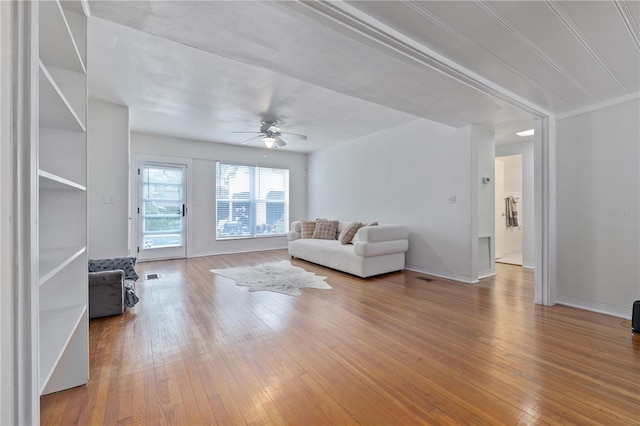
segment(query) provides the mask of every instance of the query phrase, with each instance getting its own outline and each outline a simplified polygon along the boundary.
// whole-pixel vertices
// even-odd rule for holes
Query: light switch
[[[454,195],[455,196],[450,196],[448,200],[448,203],[451,204],[456,204],[457,200],[456,196]]]
[[[115,199],[113,195],[105,195],[107,194],[103,195],[103,203],[106,204],[115,204]]]

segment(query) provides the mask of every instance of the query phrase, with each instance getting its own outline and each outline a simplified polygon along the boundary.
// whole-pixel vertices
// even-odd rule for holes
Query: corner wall
[[[472,204],[471,183],[472,179],[471,126],[458,129],[423,119],[418,119],[412,122],[317,151],[309,155],[309,218],[323,217],[357,221],[375,221],[407,225],[410,233],[406,267],[421,272],[467,282],[477,281],[472,270]],[[455,203],[449,203],[449,197],[455,197]],[[305,216],[292,216],[292,221]]]
[[[129,189],[128,185],[129,167],[129,107],[98,101],[89,101],[87,143],[88,161],[87,165],[88,227],[88,250],[89,258],[104,258],[126,256],[128,252]]]
[[[631,318],[632,301],[640,299],[640,192],[640,99],[633,100],[563,119],[557,120],[557,251],[558,303],[569,305],[622,317]]]
[[[216,187],[216,160],[233,162],[241,164],[288,168],[290,173],[290,203],[289,207],[290,221],[306,216],[307,182],[307,155],[283,150],[269,150],[209,142],[191,140],[140,133],[131,133],[131,161],[132,165],[131,184],[131,217],[136,218],[134,212],[137,206],[137,176],[132,172],[137,169],[136,156],[145,154],[159,156],[188,158],[192,160],[191,185],[192,193],[188,194],[191,198],[187,202],[190,208],[187,242],[188,257],[287,248],[287,237],[269,237],[254,239],[244,239],[216,241],[215,229],[216,211],[215,205]],[[135,253],[137,239],[133,235],[131,251]]]
[[[470,128],[472,159],[472,177],[470,183],[474,201],[471,212],[472,220],[472,232],[473,242],[472,246],[473,264],[472,275],[477,278],[483,278],[495,275],[495,174],[495,134],[473,125]],[[484,183],[482,178],[489,178],[489,182]]]

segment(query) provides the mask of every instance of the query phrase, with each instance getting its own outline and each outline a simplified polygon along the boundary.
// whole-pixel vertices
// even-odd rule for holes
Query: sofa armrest
[[[293,241],[301,238],[301,222],[299,221],[295,221],[291,223],[290,230],[287,235],[287,240],[289,241]]]
[[[301,238],[301,233],[299,232],[293,231],[289,231],[287,234],[287,239],[288,241],[292,241],[297,240]]]
[[[389,241],[402,240],[407,240],[409,235],[407,226],[397,225],[379,225],[375,226],[366,226],[359,229],[357,234],[360,242],[376,243]]]

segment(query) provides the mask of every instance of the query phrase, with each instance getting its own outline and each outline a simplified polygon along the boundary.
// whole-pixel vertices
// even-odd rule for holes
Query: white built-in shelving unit
[[[87,215],[87,75],[86,70],[87,4],[82,1],[38,1],[37,24],[38,43],[37,74],[38,132],[33,155],[36,165],[34,172],[36,185],[34,204],[38,206],[34,216],[33,227],[37,233],[33,256],[37,259],[38,270],[33,279],[34,293],[37,297],[38,317],[37,325],[38,345],[38,385],[40,396],[87,383],[89,370],[88,337]]]

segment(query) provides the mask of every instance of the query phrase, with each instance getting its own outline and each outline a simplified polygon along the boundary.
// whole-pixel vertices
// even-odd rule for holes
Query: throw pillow
[[[357,222],[352,222],[341,232],[337,240],[343,245],[349,244],[358,231],[364,224]]]
[[[303,220],[301,222],[301,237],[304,238],[312,238],[315,229],[316,223],[315,221]]]
[[[312,238],[316,239],[335,240],[339,221],[335,220],[336,221],[322,220],[317,220],[316,223]]]
[[[372,222],[365,225],[366,226],[377,226],[380,224],[376,221],[374,222]]]
[[[136,262],[136,257],[121,257],[119,258],[99,259],[97,260],[89,259],[88,266],[88,271],[91,272],[110,271],[117,270],[123,270],[125,274],[125,279],[136,281],[139,277],[136,272],[134,267]]]

